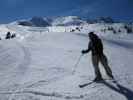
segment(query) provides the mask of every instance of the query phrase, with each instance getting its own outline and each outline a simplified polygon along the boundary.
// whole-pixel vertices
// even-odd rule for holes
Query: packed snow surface
[[[15,27],[12,25],[6,26],[0,26],[0,30],[3,32],[9,31],[17,33],[17,38],[10,40],[1,40],[0,43],[0,100],[133,100],[133,39],[133,34],[103,34],[97,33],[101,38],[103,42],[104,46],[104,51],[107,57],[114,76],[118,83],[113,83],[112,81],[108,80],[104,82],[100,83],[96,83],[89,85],[84,88],[79,88],[77,85],[87,83],[94,79],[94,72],[93,67],[91,61],[91,53],[81,56],[81,50],[87,48],[89,39],[88,38],[86,29],[82,32],[48,32],[42,29],[32,28],[19,26]],[[104,70],[100,64],[101,71],[103,74],[103,78],[108,78]],[[75,74],[71,74],[74,68],[77,63]],[[81,58],[78,64],[79,57]],[[63,28],[60,27],[58,31]]]

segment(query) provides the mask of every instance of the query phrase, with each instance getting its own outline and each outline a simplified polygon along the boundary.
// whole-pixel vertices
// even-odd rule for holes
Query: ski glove
[[[82,50],[81,53],[84,54],[87,52],[84,50]]]

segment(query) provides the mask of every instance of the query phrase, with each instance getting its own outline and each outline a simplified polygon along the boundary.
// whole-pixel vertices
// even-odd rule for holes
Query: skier
[[[10,38],[15,38],[16,36],[15,32],[14,34],[12,34]]]
[[[112,74],[112,72],[108,64],[107,58],[103,52],[103,45],[101,39],[95,34],[93,33],[95,32],[92,32],[88,33],[88,34],[90,41],[88,45],[88,49],[84,50],[82,50],[82,54],[85,54],[89,52],[90,51],[92,51],[92,63],[94,67],[95,72],[95,76],[96,76],[94,80],[92,81],[97,81],[95,82],[103,80],[102,76],[100,72],[99,65],[98,67],[100,61],[102,65],[103,65],[108,76],[113,79],[114,78]]]
[[[11,37],[11,33],[9,32],[7,32],[5,39],[10,39]]]

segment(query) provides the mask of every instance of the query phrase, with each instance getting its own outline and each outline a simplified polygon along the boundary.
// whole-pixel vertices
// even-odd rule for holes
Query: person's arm
[[[84,50],[82,50],[82,54],[90,53],[88,52],[91,50],[92,46],[92,42],[89,42],[88,47],[88,49]]]

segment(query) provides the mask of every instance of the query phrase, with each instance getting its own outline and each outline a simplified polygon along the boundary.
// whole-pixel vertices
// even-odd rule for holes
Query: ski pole
[[[74,66],[72,73],[72,75],[75,73],[76,69],[77,68],[82,56],[84,55],[82,54],[81,54],[78,59],[75,65]]]

